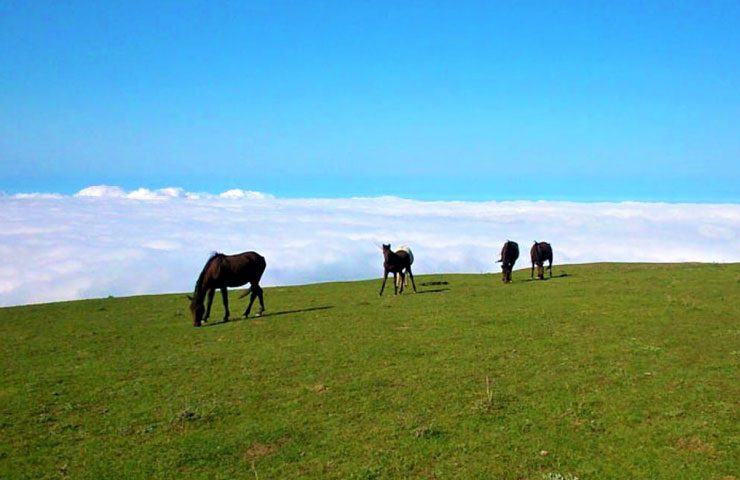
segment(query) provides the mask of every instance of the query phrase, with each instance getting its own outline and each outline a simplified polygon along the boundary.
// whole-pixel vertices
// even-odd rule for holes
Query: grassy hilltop
[[[193,329],[184,295],[113,298],[0,309],[0,478],[204,478],[409,478],[602,479],[608,478],[733,479],[740,477],[739,405],[740,393],[740,265],[681,265],[598,264],[554,267],[551,281],[529,281],[529,270],[514,272],[514,284],[502,285],[499,275],[433,275],[416,277],[421,294],[377,297],[380,280],[265,289],[267,316]],[[232,312],[243,312],[244,302],[232,291]],[[220,321],[222,306],[217,295],[213,320]]]

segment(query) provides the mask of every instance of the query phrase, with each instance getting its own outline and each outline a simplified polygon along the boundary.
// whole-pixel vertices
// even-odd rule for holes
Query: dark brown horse
[[[502,279],[504,283],[511,283],[511,276],[514,265],[519,256],[519,248],[517,243],[512,241],[507,241],[503,246],[501,252],[501,258],[496,261],[502,263]]]
[[[549,262],[548,268],[550,277],[552,277],[552,269],[553,253],[550,244],[546,242],[539,242],[535,241],[530,251],[532,265],[531,274],[531,278],[533,278],[535,265],[537,265],[537,272],[538,279],[544,279],[544,262],[547,261]]]
[[[264,312],[263,289],[258,285],[266,267],[266,261],[262,256],[252,251],[234,255],[225,255],[221,253],[214,253],[206,263],[197,280],[193,296],[187,296],[191,300],[190,307],[194,321],[194,326],[199,327],[203,321],[207,321],[209,317],[212,303],[216,288],[221,290],[225,310],[224,321],[229,321],[228,295],[227,287],[238,287],[250,282],[251,297],[247,308],[244,313],[244,317],[248,317],[254,301],[258,297],[260,305],[258,316]],[[207,294],[208,299],[206,309],[203,304]]]
[[[415,293],[416,291],[415,283],[411,269],[412,256],[409,255],[409,251],[400,250],[396,252],[392,252],[390,244],[383,244],[382,249],[384,257],[384,278],[379,295],[382,295],[386,284],[388,273],[393,273],[395,281],[396,275],[400,275],[400,282],[394,281],[394,294],[399,294],[399,285],[401,294],[404,288],[405,272],[409,275]]]

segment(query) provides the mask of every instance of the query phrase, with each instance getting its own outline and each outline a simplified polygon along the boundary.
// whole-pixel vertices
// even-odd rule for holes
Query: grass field
[[[499,275],[433,275],[416,277],[420,293],[377,297],[380,280],[265,289],[267,316],[193,328],[184,294],[91,300],[0,309],[0,478],[114,478],[311,478],[692,479],[734,479],[740,476],[739,391],[740,319],[740,265],[676,265],[600,264],[554,267],[551,281],[529,281],[529,270],[514,272],[514,284],[502,285]],[[232,312],[242,312],[245,303],[232,291]],[[214,320],[223,314],[217,295]]]

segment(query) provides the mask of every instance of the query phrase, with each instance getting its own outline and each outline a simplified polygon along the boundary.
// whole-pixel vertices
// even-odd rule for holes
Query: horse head
[[[190,310],[193,317],[194,326],[200,326],[202,322],[205,312],[205,308],[202,301],[198,301],[195,297],[189,295],[187,296],[190,301]]]

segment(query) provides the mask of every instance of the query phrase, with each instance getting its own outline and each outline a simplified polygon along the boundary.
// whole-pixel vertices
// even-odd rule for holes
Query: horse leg
[[[532,261],[531,273],[530,278],[533,279],[535,263],[533,262]]]
[[[387,280],[388,270],[385,270],[384,272],[384,276],[381,288],[379,294],[379,296],[382,296],[386,283]],[[395,276],[394,278],[394,283],[395,281]]]
[[[221,290],[222,298],[224,306],[225,311],[224,315],[224,319],[223,319],[225,322],[229,320],[230,312],[229,313],[228,300],[228,295],[227,288],[222,286]]]
[[[244,313],[244,318],[248,318],[253,304],[256,298],[257,298],[257,294],[255,290],[254,285],[251,290],[250,300],[248,305]]]
[[[413,275],[411,270],[410,267],[407,270],[407,272],[411,281],[414,293],[416,293],[417,292]]]
[[[405,275],[402,270],[400,273],[399,271],[400,283],[399,281],[400,289],[399,293],[402,294],[404,289],[404,285],[406,280],[405,277]]]
[[[549,259],[549,267],[548,265],[549,275],[551,279],[552,277],[552,259]]]
[[[261,316],[263,313],[265,309],[263,297],[263,289],[257,285],[258,297],[260,305],[260,310],[257,316]]]
[[[209,319],[210,315],[211,308],[215,293],[215,289],[209,289],[208,292],[207,305],[206,310],[205,317],[201,320],[205,322]]]

